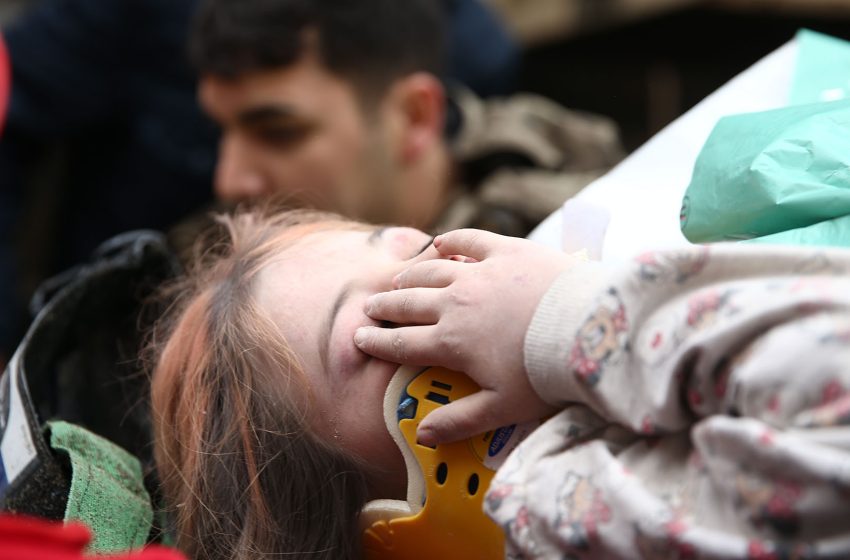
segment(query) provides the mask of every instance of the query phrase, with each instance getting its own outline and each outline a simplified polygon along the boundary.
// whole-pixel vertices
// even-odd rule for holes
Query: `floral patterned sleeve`
[[[673,252],[646,254],[627,267],[612,272],[591,301],[577,302],[569,296],[582,293],[580,270],[559,278],[542,301],[526,338],[526,366],[539,395],[564,409],[541,426],[508,458],[488,491],[485,508],[508,534],[508,557],[739,559],[850,558],[850,251],[718,245]]]

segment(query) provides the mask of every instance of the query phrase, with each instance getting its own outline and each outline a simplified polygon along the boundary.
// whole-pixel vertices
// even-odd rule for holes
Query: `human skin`
[[[276,197],[288,205],[328,210],[365,222],[402,224],[426,229],[446,205],[449,163],[442,137],[444,96],[439,80],[426,73],[415,73],[397,80],[381,98],[365,101],[351,82],[327,70],[311,45],[295,64],[277,69],[247,72],[234,78],[203,75],[199,87],[199,101],[207,113],[223,127],[215,178],[215,193],[220,200],[233,203]]]
[[[390,321],[404,326],[390,330],[371,324],[357,328],[355,343],[364,352],[386,360],[423,365],[437,365],[464,372],[477,382],[481,391],[435,410],[422,421],[417,432],[418,442],[429,445],[462,439],[505,425],[542,418],[553,411],[533,389],[527,375],[523,358],[524,338],[539,302],[556,277],[569,268],[580,265],[580,259],[526,240],[506,237],[479,230],[459,230],[436,237],[433,244],[439,253],[451,260],[433,260],[412,264],[393,280],[393,290],[371,296],[365,303],[365,313],[375,321]]]
[[[400,451],[389,435],[383,419],[383,400],[388,382],[397,369],[399,364],[366,355],[354,345],[354,331],[361,326],[379,324],[364,313],[364,303],[369,296],[391,288],[392,279],[409,265],[442,257],[431,244],[431,236],[412,228],[382,228],[374,231],[330,231],[308,234],[294,246],[287,249],[262,270],[258,279],[257,303],[268,312],[299,362],[309,389],[307,400],[308,422],[318,435],[334,445],[339,445],[379,471],[377,490],[382,498],[404,498],[406,489],[406,472]]]

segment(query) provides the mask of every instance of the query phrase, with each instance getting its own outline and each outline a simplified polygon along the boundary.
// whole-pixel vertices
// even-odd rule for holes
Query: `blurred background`
[[[488,0],[521,44],[524,53],[518,87],[546,95],[570,107],[606,114],[620,125],[626,148],[631,151],[735,75],[792,38],[798,29],[807,28],[850,40],[850,0]]]
[[[520,72],[514,89],[544,94],[568,107],[597,112],[612,117],[620,125],[625,145],[630,151],[739,72],[793,37],[795,32],[803,27],[850,40],[850,0],[484,0],[511,33],[522,53]],[[40,0],[0,0],[0,27],[7,24],[23,10]]]
[[[793,38],[798,29],[806,28],[850,40],[850,0],[481,0],[501,22],[519,50],[519,63],[511,84],[500,83],[492,92],[528,91],[544,95],[567,107],[609,116],[618,124],[626,151],[633,151],[655,133],[747,67]],[[176,215],[212,199],[209,183],[213,161],[214,136],[193,153],[195,138],[182,138],[181,131],[202,126],[200,112],[194,115],[193,77],[165,51],[156,53],[158,33],[188,17],[175,8],[175,16],[143,34],[133,47],[135,68],[121,62],[109,72],[125,72],[139,83],[138,120],[144,121],[145,132],[162,136],[151,144],[165,146],[157,156],[164,161],[176,157],[182,165],[197,167],[195,191],[185,190],[184,200],[168,209]],[[72,163],[76,165],[79,148],[71,158],[68,151],[51,152],[45,163],[39,163],[24,192],[27,230],[20,227],[15,236],[19,251],[20,276],[15,287],[24,302],[43,278],[73,263],[105,236],[96,231],[75,250],[51,253],[50,240],[68,227],[56,225],[58,216],[73,214],[58,193],[60,181],[55,179]],[[22,13],[46,0],[0,0],[0,27],[8,28]],[[102,199],[74,195],[84,222],[94,213],[104,222],[111,215]],[[69,80],[63,89],[74,92],[73,79],[88,85],[75,69],[63,67],[60,56],[61,78]],[[186,120],[186,126],[157,112],[162,123],[148,117],[144,111],[164,108]],[[76,99],[86,110],[99,108],[81,92]],[[165,5],[173,0],[135,0],[138,5]],[[21,42],[37,43],[28,48],[44,47],[38,38],[28,34]],[[44,110],[30,111],[38,118],[53,122]],[[12,207],[0,198],[0,214]],[[148,154],[136,152],[145,169]],[[99,158],[102,145],[87,151]],[[115,225],[116,232],[140,226]],[[64,5],[78,7],[84,2],[65,1]],[[96,39],[88,46],[103,51]],[[466,41],[478,41],[481,37],[466,35]],[[109,88],[110,73],[100,85]],[[101,142],[111,143],[108,135],[101,135]],[[488,55],[495,53],[479,42]],[[44,106],[56,109],[49,99]],[[178,42],[177,32],[169,40]],[[172,188],[165,181],[161,189]],[[159,227],[155,221],[145,227]],[[0,365],[4,353],[0,344]]]

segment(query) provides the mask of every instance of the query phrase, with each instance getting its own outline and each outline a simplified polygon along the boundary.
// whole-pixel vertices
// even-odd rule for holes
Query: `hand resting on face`
[[[523,349],[525,335],[540,300],[557,276],[577,262],[577,258],[523,239],[506,237],[484,231],[467,229],[450,232],[434,238],[434,246],[446,259],[424,261],[412,265],[393,279],[393,291],[373,295],[366,302],[366,313],[375,320],[400,325],[396,328],[362,327],[355,333],[355,342],[362,351],[382,359],[404,364],[441,366],[465,372],[481,387],[481,391],[436,410],[423,420],[417,433],[420,443],[430,445],[458,440],[509,424],[541,418],[553,411],[532,388],[524,368]]]

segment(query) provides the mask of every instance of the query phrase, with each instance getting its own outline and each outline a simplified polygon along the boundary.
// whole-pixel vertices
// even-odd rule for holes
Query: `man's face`
[[[376,222],[398,221],[395,215],[398,204],[393,198],[399,191],[396,157],[390,120],[380,104],[366,114],[352,85],[325,69],[314,55],[306,54],[294,65],[281,69],[249,73],[232,80],[209,76],[201,79],[199,97],[204,108],[224,128],[214,186],[217,196],[228,203],[277,196],[288,204],[334,211],[353,218]]]

